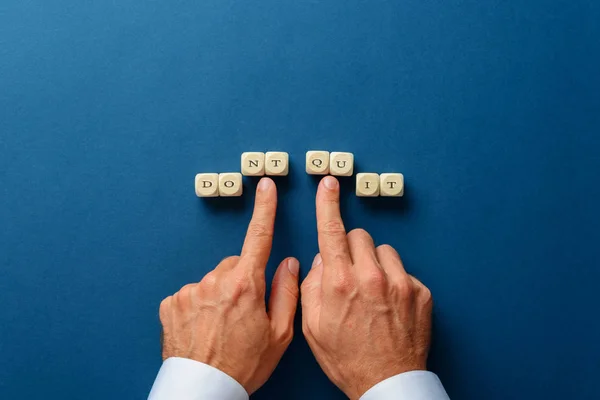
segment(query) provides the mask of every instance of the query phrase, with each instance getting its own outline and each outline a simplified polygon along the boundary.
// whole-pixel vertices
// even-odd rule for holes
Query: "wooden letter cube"
[[[265,158],[265,167],[266,175],[275,176],[283,176],[288,175],[289,167],[289,158],[288,153],[284,152],[267,152]]]
[[[219,194],[219,174],[215,173],[202,173],[195,176],[195,192],[198,197],[217,197]]]
[[[403,174],[399,173],[384,173],[380,175],[380,195],[383,196],[399,197],[403,196],[404,192],[404,179]]]
[[[243,191],[242,177],[241,173],[230,172],[232,173],[219,173],[219,195],[223,197],[240,196],[242,195]]]
[[[342,152],[332,152],[330,155],[330,171],[331,175],[338,176],[351,176],[353,173],[354,156],[352,153]]]
[[[375,197],[379,196],[380,188],[380,179],[378,174],[374,173],[358,173],[356,176],[356,195],[362,197]]]
[[[330,156],[329,151],[308,151],[306,154],[306,170],[307,174],[316,175],[325,175],[329,174]]]
[[[265,173],[265,154],[261,152],[244,152],[241,156],[241,171],[244,176],[263,176]]]

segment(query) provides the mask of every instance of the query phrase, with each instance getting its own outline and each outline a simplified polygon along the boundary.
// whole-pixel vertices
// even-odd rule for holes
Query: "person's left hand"
[[[192,359],[213,366],[237,380],[250,395],[263,385],[271,375],[293,337],[293,322],[298,300],[298,282],[299,262],[293,258],[284,259],[277,270],[273,281],[268,313],[265,302],[265,269],[271,250],[277,202],[276,186],[270,178],[262,178],[257,188],[254,212],[247,233],[241,255],[226,258],[211,272],[204,277],[200,283],[188,284],[175,294],[163,300],[160,306],[160,317],[163,328],[163,359],[178,357]]]

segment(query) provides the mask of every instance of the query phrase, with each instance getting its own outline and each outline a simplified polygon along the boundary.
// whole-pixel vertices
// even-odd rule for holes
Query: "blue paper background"
[[[304,151],[314,149],[355,152],[358,171],[400,171],[406,175],[406,196],[401,201],[355,198],[352,179],[343,180],[343,211],[348,228],[363,227],[379,242],[397,246],[409,271],[429,285],[435,297],[435,339],[430,363],[453,399],[600,399],[600,324],[598,319],[600,164],[600,2],[593,0],[404,0],[400,1],[180,0],[2,0],[0,8],[0,399],[144,399],[160,365],[158,303],[185,283],[198,280],[222,258],[239,251],[251,209],[255,181],[247,180],[243,199],[204,202],[193,195],[194,173],[238,170],[241,151],[283,150],[291,154],[291,176],[281,179],[277,235],[268,277],[283,256],[298,256],[304,276],[317,249],[313,206],[316,181],[304,173]],[[273,377],[253,398],[338,399],[344,398],[322,374],[299,333]]]

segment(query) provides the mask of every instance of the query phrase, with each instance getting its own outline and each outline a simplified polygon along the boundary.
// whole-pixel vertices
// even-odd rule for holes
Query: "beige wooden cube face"
[[[217,197],[219,194],[219,174],[215,173],[202,173],[196,175],[195,180],[195,192],[198,197]]]
[[[329,151],[308,151],[306,154],[306,173],[313,175],[325,175],[329,174],[330,156]]]
[[[266,175],[275,176],[283,176],[288,175],[289,167],[289,157],[288,153],[284,152],[267,152],[265,158],[265,169]]]
[[[243,192],[242,175],[241,173],[223,173],[219,174],[219,196],[224,197],[241,196]]]
[[[379,196],[379,192],[380,180],[379,175],[375,173],[358,173],[356,176],[356,195],[362,197],[375,197]]]
[[[399,197],[403,196],[404,192],[404,179],[403,174],[399,173],[385,173],[380,175],[380,195],[383,196]]]
[[[330,171],[331,175],[340,176],[351,176],[353,173],[354,156],[352,153],[340,152],[332,152],[330,155]]]
[[[244,152],[241,156],[241,169],[242,175],[247,176],[263,176],[265,173],[265,154],[261,152]]]

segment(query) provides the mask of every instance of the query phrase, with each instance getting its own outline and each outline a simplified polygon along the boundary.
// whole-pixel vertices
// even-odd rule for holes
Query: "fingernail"
[[[299,273],[299,261],[293,258],[289,259],[287,265],[289,270],[292,275],[297,276]]]
[[[314,268],[320,264],[321,264],[322,260],[320,253],[318,253],[315,257],[313,261],[312,268]]]
[[[269,189],[272,184],[272,180],[268,178],[262,178],[259,183],[258,186],[258,190],[263,191]]]
[[[338,181],[334,178],[331,176],[326,176],[323,181],[326,188],[332,190],[337,189],[338,185]]]

